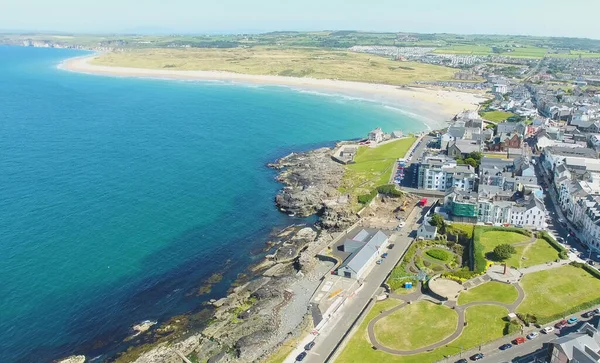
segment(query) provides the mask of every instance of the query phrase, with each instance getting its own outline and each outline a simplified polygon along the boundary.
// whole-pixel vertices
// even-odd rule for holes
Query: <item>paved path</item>
[[[376,323],[380,320],[392,314],[408,305],[410,303],[420,300],[424,295],[419,291],[405,295],[390,294],[390,298],[400,299],[404,302],[391,309],[384,311],[379,315],[369,322],[367,329],[369,339],[375,348],[390,354],[399,355],[409,355],[427,352],[442,346],[446,345],[459,337],[463,332],[465,325],[465,312],[469,307],[483,305],[493,305],[503,307],[509,310],[509,312],[515,312],[517,308],[522,302],[525,297],[525,293],[519,284],[516,283],[512,285],[518,290],[518,296],[515,302],[511,304],[506,304],[494,301],[473,302],[463,305],[458,305],[453,301],[448,301],[443,304],[456,311],[458,315],[457,329],[451,335],[440,341],[434,344],[409,351],[393,349],[379,343],[376,337],[374,328]]]
[[[525,268],[519,269],[519,270],[522,274],[526,274],[531,273],[547,270],[561,267],[567,265],[572,261],[568,260],[562,260],[559,262],[552,262],[550,263],[537,265]]]

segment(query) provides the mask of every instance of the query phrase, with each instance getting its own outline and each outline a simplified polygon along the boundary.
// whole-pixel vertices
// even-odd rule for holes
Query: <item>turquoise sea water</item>
[[[80,75],[55,68],[62,59],[83,54],[76,51],[0,46],[0,362],[44,362],[74,353],[102,354],[114,352],[132,324],[145,319],[160,320],[198,308],[203,300],[224,295],[230,281],[256,258],[273,228],[299,222],[278,212],[272,202],[280,186],[265,164],[291,152],[330,144],[336,140],[360,137],[378,125],[387,130],[420,131],[425,125],[403,114],[376,104],[339,97],[314,95],[279,87],[262,87],[203,82],[191,82]],[[207,296],[199,297],[188,293],[199,286],[208,275],[226,269],[225,279]]]

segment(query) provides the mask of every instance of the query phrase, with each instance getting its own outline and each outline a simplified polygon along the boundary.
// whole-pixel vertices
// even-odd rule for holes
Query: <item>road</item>
[[[405,169],[405,176],[402,182],[401,186],[409,188],[417,188],[417,169],[418,165],[422,158],[424,153],[428,149],[427,145],[436,138],[435,137],[427,135],[422,138],[421,143],[414,149],[412,159],[407,163],[407,167]]]
[[[423,208],[415,207],[406,221],[406,225],[401,232],[394,234],[390,241],[395,246],[388,251],[388,256],[381,265],[376,265],[366,277],[361,288],[353,296],[348,299],[346,303],[335,315],[330,323],[322,330],[320,335],[315,338],[315,346],[304,360],[310,363],[319,363],[327,361],[330,356],[335,352],[338,346],[361,313],[377,292],[381,290],[381,286],[385,281],[392,270],[399,261],[412,241],[408,235],[413,231],[415,223],[422,217]]]

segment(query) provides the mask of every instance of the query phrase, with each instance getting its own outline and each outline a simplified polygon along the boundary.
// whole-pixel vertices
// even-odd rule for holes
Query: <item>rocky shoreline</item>
[[[180,363],[183,356],[196,355],[201,362],[209,359],[211,363],[252,362],[261,361],[275,351],[287,340],[301,334],[303,327],[313,326],[308,304],[321,279],[335,264],[331,261],[320,261],[315,256],[333,240],[332,232],[346,228],[358,220],[358,216],[351,210],[346,198],[337,191],[345,168],[331,159],[332,149],[322,148],[302,153],[293,153],[267,166],[280,170],[277,179],[286,186],[275,197],[275,204],[282,212],[304,217],[318,213],[320,220],[313,226],[291,226],[279,232],[268,244],[271,252],[258,264],[250,268],[249,272],[254,278],[235,287],[227,297],[210,301],[213,316],[201,331],[191,331],[184,318],[173,319],[142,334],[155,334],[154,343],[132,347],[113,361],[118,362],[157,363]],[[75,356],[61,362],[81,361],[82,356]],[[164,336],[160,332],[170,332]]]

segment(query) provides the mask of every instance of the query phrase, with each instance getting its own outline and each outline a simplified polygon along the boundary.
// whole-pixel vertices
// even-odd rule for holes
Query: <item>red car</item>
[[[564,320],[562,320],[555,324],[555,328],[560,329],[568,325],[568,322],[567,321],[563,319]]]
[[[526,342],[526,339],[523,337],[517,337],[517,338],[513,340],[513,344],[518,345],[519,345]]]

